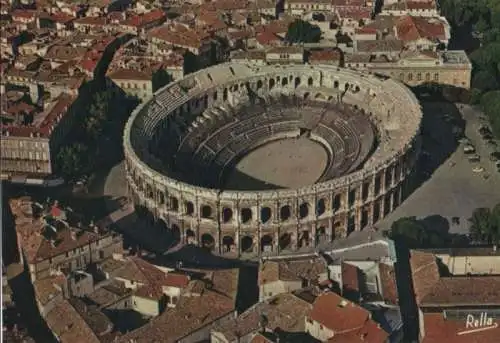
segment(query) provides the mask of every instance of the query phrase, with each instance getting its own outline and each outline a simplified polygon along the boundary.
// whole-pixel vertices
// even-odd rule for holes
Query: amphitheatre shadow
[[[268,190],[283,189],[284,187],[270,183],[260,179],[251,176],[241,171],[236,168],[232,168],[227,174],[224,178],[222,184],[222,188],[226,190],[253,191],[264,190]]]
[[[455,104],[447,102],[422,102],[423,117],[422,124],[422,152],[419,162],[419,176],[418,181],[422,183],[432,176],[433,172],[449,158],[456,150],[458,146],[458,140],[464,136],[465,126],[465,121],[462,119],[459,111]]]

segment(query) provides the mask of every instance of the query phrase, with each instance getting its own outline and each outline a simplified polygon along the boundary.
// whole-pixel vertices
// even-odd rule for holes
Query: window
[[[414,74],[410,73],[408,75],[408,81],[412,81],[413,77],[413,75]]]
[[[427,82],[430,81],[430,73],[426,73],[425,79]]]
[[[439,73],[435,73],[434,76],[434,81],[439,81]]]
[[[417,81],[421,81],[422,79],[422,74],[421,73],[417,73]]]

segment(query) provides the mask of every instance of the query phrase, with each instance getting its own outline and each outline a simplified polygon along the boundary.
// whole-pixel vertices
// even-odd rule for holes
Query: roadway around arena
[[[257,148],[241,158],[232,172],[230,172],[226,186],[227,189],[238,190],[260,190],[269,188],[268,185],[274,185],[274,188],[297,188],[314,184],[321,176],[325,169],[328,162],[328,155],[325,149],[322,145],[303,136],[304,137],[285,139],[271,142]]]
[[[500,202],[500,174],[489,159],[489,155],[494,150],[486,145],[478,133],[478,129],[484,122],[479,118],[483,115],[478,109],[464,105],[459,111],[454,104],[434,103],[424,103],[424,149],[430,153],[430,158],[438,158],[444,148],[449,147],[451,137],[443,133],[450,124],[445,122],[445,116],[453,116],[455,121],[465,120],[465,134],[476,148],[481,158],[481,163],[470,163],[463,151],[463,144],[456,145],[451,153],[432,174],[430,178],[418,187],[398,208],[382,221],[376,225],[381,229],[389,229],[392,223],[401,217],[414,216],[421,218],[433,215],[440,215],[448,219],[450,226],[450,232],[459,233],[468,233],[468,221],[474,209],[480,207],[491,207]],[[484,168],[484,172],[476,173],[471,170],[478,165]],[[452,217],[460,217],[460,224],[454,225],[451,220]]]

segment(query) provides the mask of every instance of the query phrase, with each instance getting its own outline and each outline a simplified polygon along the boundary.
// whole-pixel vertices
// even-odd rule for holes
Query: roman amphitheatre
[[[125,162],[129,194],[137,206],[145,207],[182,242],[202,246],[219,254],[244,255],[288,253],[316,247],[372,225],[396,208],[412,189],[412,181],[420,148],[420,131],[422,112],[417,99],[405,86],[389,78],[325,65],[262,65],[238,63],[227,63],[201,70],[163,88],[134,111],[125,128],[124,137]]]

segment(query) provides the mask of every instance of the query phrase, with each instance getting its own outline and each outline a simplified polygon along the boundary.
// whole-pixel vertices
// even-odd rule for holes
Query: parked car
[[[480,173],[484,171],[484,168],[480,166],[477,166],[475,167],[471,170],[475,173]]]
[[[463,150],[465,154],[472,154],[476,152],[476,150],[474,146],[469,144],[469,145],[464,146]]]
[[[469,161],[474,163],[479,162],[480,162],[480,156],[476,154],[476,155],[469,156],[468,159]]]

